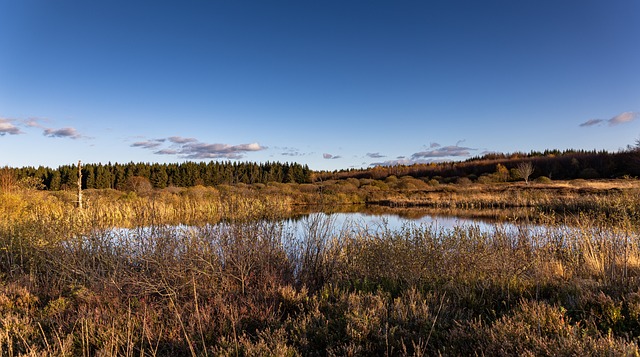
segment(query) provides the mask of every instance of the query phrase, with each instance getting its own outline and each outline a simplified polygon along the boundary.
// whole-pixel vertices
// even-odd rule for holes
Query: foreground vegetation
[[[178,188],[140,192],[107,190],[85,191],[85,210],[76,210],[73,192],[49,192],[17,188],[0,192],[0,351],[0,355],[98,355],[113,356],[212,355],[638,355],[640,331],[640,244],[637,226],[640,203],[636,181],[471,185],[432,185],[409,177],[384,181],[361,179],[326,181],[319,185],[281,184]],[[278,219],[291,214],[297,204],[315,201],[325,204],[380,200],[414,202],[448,208],[503,206],[515,201],[524,206],[548,207],[535,211],[539,218],[557,229],[542,232],[526,226],[515,232],[499,227],[488,233],[473,227],[461,227],[448,231],[425,227],[370,231],[355,226],[335,227],[330,216],[313,214],[304,219],[302,232],[292,233]],[[205,222],[225,222],[215,225],[201,225]]]

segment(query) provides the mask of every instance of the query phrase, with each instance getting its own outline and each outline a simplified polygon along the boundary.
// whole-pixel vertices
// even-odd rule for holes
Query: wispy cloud
[[[197,142],[190,142],[183,145],[181,149],[178,151],[179,155],[189,159],[216,159],[220,158],[233,159],[239,159],[243,158],[245,153],[259,151],[266,149],[257,143],[234,145],[222,144],[218,143],[212,144]]]
[[[630,122],[640,117],[640,113],[636,112],[624,112],[608,120],[609,121],[609,125],[615,125],[623,123]]]
[[[21,130],[12,123],[13,121],[9,119],[0,118],[0,136],[3,136],[7,134],[12,135],[25,134]]]
[[[156,151],[155,150],[154,154],[161,155],[177,155],[179,152],[177,150],[169,149],[164,149]]]
[[[422,159],[435,158],[458,157],[469,156],[471,155],[470,151],[476,150],[472,148],[455,145],[456,146],[452,146],[438,147],[431,150],[428,150],[412,154],[412,159]]]
[[[282,152],[281,154],[282,156],[286,156],[295,157],[303,155],[299,152]]]
[[[129,146],[152,150],[154,154],[161,155],[174,155],[188,159],[242,159],[246,153],[251,152],[265,150],[266,148],[256,143],[233,145],[218,143],[213,144],[201,142],[194,138],[188,138],[177,136],[173,136],[166,138],[145,140],[136,142]],[[162,147],[168,143],[168,147]]]
[[[292,147],[274,147],[274,149],[281,151],[280,155],[284,156],[295,157],[309,155],[309,153],[305,153],[300,151],[300,149]]]
[[[428,145],[428,149],[423,151],[417,152],[408,157],[404,156],[399,156],[392,160],[371,163],[370,166],[386,166],[407,165],[437,162],[452,160],[451,159],[471,156],[471,152],[478,150],[476,149],[458,145],[464,142],[464,140],[459,140],[456,145],[442,146],[437,143],[432,143]]]
[[[70,127],[59,128],[59,129],[47,127],[43,124],[50,122],[50,119],[33,117],[26,119],[12,119],[0,118],[0,135],[11,134],[9,135],[25,134],[21,128],[35,128],[42,129],[42,135],[51,138],[67,138],[71,139],[90,138],[83,135],[77,131],[77,129]]]
[[[165,141],[165,139],[154,139],[152,140],[142,141],[131,144],[131,147],[138,147],[148,149],[155,149],[160,147]]]
[[[351,169],[359,169],[363,168],[367,166],[367,163],[365,162],[363,162],[359,165],[352,165],[348,167]]]
[[[197,139],[193,138],[186,138],[178,136],[171,136],[173,137],[169,137],[168,140],[173,143],[179,144],[183,144],[197,142]]]
[[[49,120],[48,119],[38,118],[30,118],[28,119],[22,120],[23,124],[28,127],[35,128],[39,128],[43,129],[45,128],[43,124],[41,123],[45,122],[49,122]]]
[[[496,151],[492,151],[486,150],[479,153],[480,156],[491,155],[498,155],[503,154],[503,153]]]
[[[590,119],[580,124],[581,127],[585,127],[592,126],[605,122],[605,120],[603,119]]]
[[[387,156],[381,154],[378,152],[374,153],[367,153],[366,156],[370,158],[383,158]]]
[[[76,129],[71,127],[68,127],[59,129],[45,128],[42,135],[53,138],[63,138],[78,139],[83,136],[79,133],[78,133]]]
[[[624,112],[620,114],[613,117],[609,119],[590,119],[584,122],[579,125],[581,127],[588,127],[597,125],[605,123],[608,123],[609,126],[613,126],[625,123],[630,122],[639,118],[640,118],[640,112]]]
[[[408,159],[396,159],[394,160],[389,160],[381,162],[375,162],[370,164],[369,166],[392,166],[405,165],[409,165],[417,163]]]
[[[342,156],[338,156],[327,153],[323,153],[323,158],[326,159],[340,159],[341,157]]]

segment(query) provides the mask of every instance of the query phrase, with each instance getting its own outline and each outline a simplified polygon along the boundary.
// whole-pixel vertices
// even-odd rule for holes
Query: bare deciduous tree
[[[517,165],[516,170],[517,174],[522,178],[524,179],[526,184],[528,185],[528,180],[530,175],[533,173],[534,169],[533,164],[529,161],[525,162],[522,162]]]
[[[132,191],[138,194],[143,194],[147,193],[152,190],[152,186],[150,182],[147,178],[139,176],[133,176],[127,179],[127,191]]]
[[[0,168],[0,191],[4,191],[7,192],[12,190],[16,187],[17,183],[16,175],[14,170],[8,167]]]

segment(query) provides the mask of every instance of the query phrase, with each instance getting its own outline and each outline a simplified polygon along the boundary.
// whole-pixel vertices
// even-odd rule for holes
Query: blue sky
[[[382,164],[458,160],[485,153],[557,149],[618,150],[640,138],[640,2],[636,0],[446,1],[210,1],[200,0],[170,1],[0,0],[0,166],[55,166],[77,162],[169,162],[223,160],[300,162],[320,171]]]

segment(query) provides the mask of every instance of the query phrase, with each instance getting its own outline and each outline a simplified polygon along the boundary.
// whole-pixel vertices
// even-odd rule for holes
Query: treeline
[[[273,182],[288,183],[307,183],[312,181],[312,172],[307,165],[274,162],[260,163],[218,162],[191,162],[167,164],[151,163],[134,163],[82,164],[82,185],[84,189],[103,189],[108,188],[124,190],[131,184],[133,178],[148,180],[153,187],[162,189],[170,186],[185,187],[200,185],[208,186],[243,183],[248,184]],[[12,169],[17,180],[30,180],[41,189],[54,190],[62,190],[72,188],[77,185],[78,170],[76,165],[65,165],[54,169],[46,167],[29,167]]]
[[[192,162],[165,164],[154,163],[98,164],[84,164],[82,168],[83,189],[103,189],[108,188],[126,190],[135,182],[142,180],[150,187],[162,189],[168,187],[214,186],[224,184],[250,184],[275,182],[282,183],[308,183],[352,178],[382,180],[392,176],[410,176],[424,180],[433,180],[443,183],[456,182],[461,179],[482,182],[505,181],[520,179],[514,171],[522,163],[529,163],[534,167],[530,179],[545,177],[553,180],[600,179],[627,177],[640,177],[640,150],[636,148],[618,152],[569,150],[548,150],[541,152],[502,154],[493,153],[471,158],[465,161],[391,166],[378,166],[366,169],[328,172],[313,171],[305,164],[271,162],[264,163],[238,162]],[[28,167],[11,169],[13,179],[41,189],[58,190],[74,188],[77,182],[77,165],[65,165],[54,169],[46,167]]]
[[[483,154],[485,155],[471,157],[465,162],[496,160],[514,160],[526,158],[547,157],[555,157],[575,155],[584,155],[607,154],[609,153],[605,150],[598,151],[594,150],[584,150],[568,149],[564,150],[552,149],[548,149],[544,151],[537,151],[533,150],[528,153],[523,152],[503,153],[494,152]]]
[[[450,162],[408,165],[380,166],[364,170],[353,170],[328,173],[318,173],[318,177],[324,179],[343,179],[347,178],[384,179],[390,176],[412,176],[418,178],[434,178],[445,181],[449,181],[461,178],[469,178],[473,180],[494,174],[504,168],[508,171],[515,169],[520,163],[529,162],[533,165],[534,171],[531,178],[544,176],[554,180],[617,178],[626,176],[633,177],[640,177],[640,150],[629,150],[613,153],[604,151],[558,150],[548,150],[544,152],[519,153],[507,154],[494,153],[472,158],[463,162]]]

